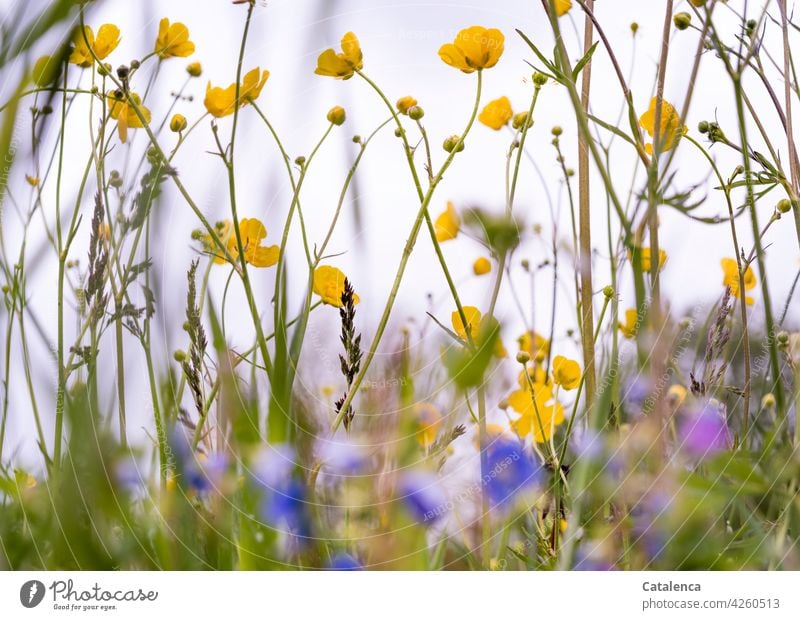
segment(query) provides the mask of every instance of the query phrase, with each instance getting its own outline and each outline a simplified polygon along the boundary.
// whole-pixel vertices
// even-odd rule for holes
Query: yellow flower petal
[[[493,28],[489,29],[479,26],[473,26],[462,30],[457,34],[453,43],[448,43],[441,46],[438,52],[439,56],[445,63],[466,73],[470,73],[476,70],[493,67],[498,61],[504,50],[504,35],[498,30]]]
[[[342,53],[337,53],[334,49],[330,48],[322,52],[318,58],[317,65],[315,72],[318,75],[333,77],[337,79],[348,79],[352,77],[354,72],[363,68],[363,56],[359,41],[354,33],[348,32],[343,37],[341,41]]]
[[[442,242],[456,238],[460,228],[460,218],[457,213],[452,202],[448,202],[446,210],[435,219],[435,229],[437,241]]]
[[[578,362],[559,355],[553,358],[552,363],[552,371],[554,383],[561,386],[564,390],[571,390],[577,388],[580,382],[581,374],[581,370]]]
[[[172,57],[187,57],[194,53],[195,49],[195,44],[189,40],[189,30],[183,23],[177,22],[171,25],[167,18],[160,19],[159,30],[154,49],[154,51],[160,59],[164,59]]]
[[[478,118],[481,123],[494,130],[501,130],[512,119],[513,115],[512,107],[508,98],[504,96],[497,99],[490,101],[482,110]]]
[[[473,271],[476,276],[484,275],[490,273],[492,268],[492,265],[489,259],[485,257],[478,257],[473,264]]]
[[[313,280],[313,292],[320,296],[324,303],[337,307],[342,307],[342,302],[341,298],[344,291],[345,274],[337,268],[330,266],[318,266],[314,273]],[[360,300],[359,296],[354,294],[354,303],[358,304]]]

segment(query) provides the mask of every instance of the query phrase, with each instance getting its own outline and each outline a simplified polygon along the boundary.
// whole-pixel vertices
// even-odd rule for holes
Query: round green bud
[[[411,119],[416,121],[421,120],[424,116],[424,111],[419,105],[414,105],[408,109],[408,115]]]
[[[516,355],[516,359],[518,363],[525,365],[529,362],[531,358],[530,354],[526,351],[519,351]]]
[[[177,350],[173,353],[173,357],[175,361],[181,363],[185,361],[186,359],[186,354],[183,350]]]
[[[452,135],[444,140],[443,145],[444,150],[450,153],[456,152],[460,152],[464,150],[464,143],[458,135]]]
[[[559,126],[554,126],[551,130],[552,135],[557,137],[562,135],[563,131],[563,129]]]
[[[630,27],[631,31],[634,36],[636,35],[639,29],[639,26],[637,22],[631,22]]]
[[[301,167],[305,164],[306,160],[305,156],[300,155],[302,156],[298,156],[295,160],[296,165]]]
[[[709,125],[708,121],[703,120],[705,121],[700,121],[698,125],[698,131],[702,134],[706,134],[709,130]]]
[[[613,287],[614,286],[608,285],[603,288],[603,293],[606,298],[609,299],[613,298],[615,291]]]
[[[791,210],[792,206],[791,201],[785,198],[780,200],[777,204],[776,208],[777,208],[778,212],[783,213],[787,213]]]
[[[540,87],[546,84],[549,78],[544,74],[539,72],[535,72],[532,77],[534,85]]]
[[[688,29],[691,24],[691,15],[686,12],[679,12],[674,15],[673,20],[674,24],[677,29],[682,31]]]

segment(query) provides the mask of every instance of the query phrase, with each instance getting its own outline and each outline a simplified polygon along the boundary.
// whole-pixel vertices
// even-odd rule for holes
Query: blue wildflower
[[[681,449],[692,458],[699,460],[711,457],[728,448],[730,444],[730,436],[725,415],[724,406],[710,401],[687,411],[679,426],[679,437]]]
[[[346,553],[337,553],[331,560],[328,566],[329,570],[344,571],[356,571],[363,570],[363,566],[351,555]]]
[[[440,485],[438,477],[432,473],[420,470],[407,472],[401,476],[398,486],[398,493],[413,519],[420,523],[431,524],[444,514],[452,507]]]
[[[487,491],[491,506],[498,509],[506,509],[511,507],[521,492],[529,490],[539,485],[542,479],[542,470],[523,449],[521,444],[512,440],[500,439],[487,446],[487,470],[483,475],[482,482]]]

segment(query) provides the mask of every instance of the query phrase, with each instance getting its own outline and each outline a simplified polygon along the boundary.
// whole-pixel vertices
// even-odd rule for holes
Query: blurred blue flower
[[[714,401],[707,401],[688,410],[684,415],[679,425],[679,436],[680,448],[691,457],[697,460],[701,460],[711,457],[728,448],[731,442],[730,434],[727,424],[724,406]]]
[[[320,458],[323,464],[326,474],[336,477],[350,477],[363,473],[368,462],[368,457],[364,447],[349,440],[340,440],[333,438],[324,442],[320,449]]]
[[[419,523],[431,524],[453,507],[448,501],[437,476],[430,472],[417,470],[407,472],[400,477],[398,488],[399,495],[412,517]]]
[[[275,529],[284,528],[290,533],[300,538],[305,539],[311,537],[311,520],[307,498],[307,490],[305,485],[294,477],[283,483],[280,487],[272,488],[264,488],[264,495],[261,506],[262,518]]]
[[[331,560],[328,566],[329,570],[344,571],[356,571],[363,570],[363,566],[351,555],[346,553],[337,553]]]
[[[487,471],[483,473],[482,481],[487,491],[491,506],[498,509],[506,509],[511,507],[521,492],[529,490],[540,485],[543,478],[542,468],[523,450],[522,444],[512,440],[498,439],[487,447]]]
[[[213,453],[208,456],[194,454],[184,466],[183,474],[187,485],[199,494],[204,494],[209,492],[214,489],[218,489],[228,468],[228,460],[227,455],[220,453]]]

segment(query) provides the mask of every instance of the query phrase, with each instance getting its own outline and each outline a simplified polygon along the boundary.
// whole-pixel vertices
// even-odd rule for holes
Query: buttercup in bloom
[[[234,83],[225,88],[213,86],[208,82],[204,103],[207,110],[210,114],[218,118],[232,115],[236,108],[236,84]],[[239,94],[239,106],[241,107],[257,99],[270,74],[267,70],[261,71],[258,66],[243,76]]]
[[[619,322],[618,325],[619,329],[626,338],[634,338],[638,330],[639,324],[638,312],[634,309],[628,309],[625,311],[624,322]]]
[[[532,359],[539,361],[543,360],[548,355],[550,348],[550,341],[536,332],[527,331],[517,339],[520,351],[524,351],[528,353]]]
[[[409,96],[405,96],[397,100],[396,105],[398,111],[402,114],[408,114],[408,110],[413,107],[417,105],[417,100],[413,97]]]
[[[552,389],[548,384],[533,382],[533,394],[526,381],[525,386],[511,393],[507,400],[512,409],[521,415],[511,423],[521,439],[532,433],[535,442],[542,443],[548,441],[553,434],[556,426],[560,425],[564,420],[564,410],[562,405],[555,400]]]
[[[320,296],[324,303],[337,307],[342,307],[342,303],[341,298],[344,291],[344,281],[346,277],[344,273],[337,268],[332,266],[320,266],[315,269],[313,280],[313,292]],[[354,294],[353,299],[355,304],[359,303],[360,299],[358,295]]]
[[[417,403],[414,408],[417,425],[416,439],[424,447],[428,447],[434,443],[439,430],[442,424],[442,416],[438,408],[431,403]]]
[[[667,101],[662,98],[659,134],[659,140],[661,143],[661,152],[670,150],[676,146],[682,136],[687,132],[687,128],[683,124],[677,110]],[[650,136],[655,136],[655,127],[657,98],[653,97],[651,100],[649,109],[640,117],[639,122],[642,128],[646,130]],[[645,148],[648,153],[652,154],[653,150],[652,144],[647,144]]]
[[[446,210],[437,217],[435,221],[435,228],[436,238],[438,242],[442,242],[455,239],[460,229],[460,218],[452,202],[448,202]]]
[[[162,18],[159,24],[159,30],[155,44],[154,51],[160,59],[164,59],[172,57],[187,57],[194,53],[195,49],[195,44],[189,40],[189,29],[182,23],[178,22],[171,24],[168,18]]]
[[[261,240],[266,238],[267,232],[263,223],[258,218],[244,218],[239,223],[239,228],[244,255],[246,262],[256,267],[269,267],[274,265],[278,262],[280,251],[277,245],[265,247],[261,245]],[[235,231],[231,231],[227,243],[229,252],[234,259],[238,254],[238,248]]]
[[[85,25],[82,33],[79,29],[73,37],[73,48],[68,61],[83,68],[91,67],[94,62],[94,56],[101,60],[106,58],[119,44],[120,36],[120,29],[114,24],[104,24],[99,28],[96,38],[91,27]]]
[[[127,139],[127,132],[128,128],[142,128],[143,125],[133,106],[129,105],[128,101],[125,97],[121,98],[116,97],[120,93],[114,92],[107,96],[109,112],[112,119],[116,120],[118,124],[118,134],[121,142],[125,143]],[[137,108],[138,107],[145,121],[149,123],[151,119],[151,114],[149,110],[141,104],[141,99],[138,94],[132,92],[127,95]]]
[[[645,272],[649,272],[651,268],[651,251],[650,247],[642,247],[637,249],[640,257],[642,270]],[[668,256],[665,250],[659,248],[659,270],[662,270],[667,261]],[[632,254],[629,250],[628,256],[632,261]]]
[[[723,270],[723,285],[730,288],[731,293],[734,297],[741,298],[742,294],[740,290],[739,273],[738,265],[736,260],[731,258],[723,258],[721,261],[721,266]],[[745,291],[749,291],[755,288],[757,282],[755,274],[749,264],[745,271],[743,280]],[[751,305],[755,302],[752,296],[745,296],[745,300],[746,304]]]
[[[341,40],[342,53],[338,53],[332,48],[325,50],[318,58],[315,74],[325,76],[333,77],[337,79],[349,79],[358,71],[363,68],[363,56],[359,41],[354,33],[348,31]]]
[[[492,265],[489,259],[485,257],[478,257],[473,264],[473,273],[477,276],[485,275],[491,272]]]
[[[462,306],[463,311],[469,330],[469,334],[472,339],[476,340],[481,330],[486,326],[486,322],[490,317],[483,317],[480,311],[475,306]],[[454,310],[451,315],[451,322],[455,332],[463,341],[468,341],[467,332],[458,310]],[[500,338],[498,338],[494,345],[493,354],[495,357],[502,358],[507,356],[507,352]]]
[[[499,130],[506,126],[513,116],[513,112],[510,101],[507,97],[503,96],[499,98],[491,101],[482,110],[478,118],[481,123],[494,130]]]
[[[572,0],[554,0],[556,14],[559,18],[564,15],[570,11],[572,7]]]
[[[495,66],[504,51],[504,35],[499,30],[492,28],[488,29],[480,26],[473,26],[462,30],[458,33],[453,43],[448,43],[441,46],[438,52],[439,56],[445,63],[466,73],[471,73],[475,71]]]
[[[572,390],[579,386],[581,375],[581,371],[578,362],[559,355],[553,358],[552,365],[552,370],[554,383],[561,386],[564,390]]]

